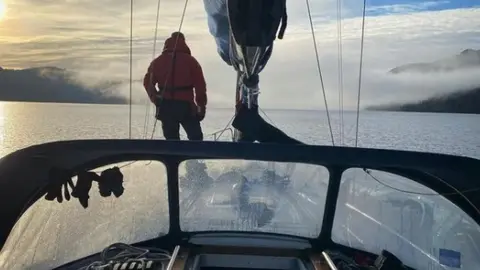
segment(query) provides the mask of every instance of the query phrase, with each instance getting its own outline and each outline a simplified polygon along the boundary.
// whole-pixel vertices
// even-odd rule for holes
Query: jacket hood
[[[191,54],[190,48],[188,46],[185,41],[184,37],[180,36],[178,36],[178,42],[177,40],[177,36],[173,36],[166,39],[164,45],[163,52],[173,52],[175,48],[175,51],[175,52],[179,52],[184,53]],[[176,41],[177,42],[176,47],[175,46]]]

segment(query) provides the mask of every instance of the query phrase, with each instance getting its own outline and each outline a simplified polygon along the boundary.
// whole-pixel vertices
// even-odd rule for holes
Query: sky
[[[367,0],[367,11],[360,105],[366,106],[417,100],[444,93],[480,86],[480,70],[467,70],[442,74],[431,74],[389,75],[388,71],[397,66],[415,62],[427,62],[453,56],[468,48],[480,49],[480,0],[441,0],[437,1],[401,0]],[[129,60],[130,0],[0,0],[0,66],[7,68],[23,68],[45,66],[55,66],[75,71],[79,78],[87,87],[121,80],[123,84],[112,84],[111,93],[128,96]],[[289,19],[284,39],[275,41],[274,54],[261,75],[260,90],[260,104],[266,108],[325,109],[305,1],[297,0],[287,0]],[[182,29],[193,54],[201,64],[206,78],[209,97],[209,106],[222,107],[231,107],[234,99],[235,71],[224,63],[217,54],[214,41],[208,32],[203,0],[190,0]],[[153,56],[158,54],[165,38],[178,29],[184,4],[184,0],[161,0],[157,49],[154,55],[153,46],[157,0],[135,0],[133,17],[134,23],[133,88],[135,101],[145,101],[145,92],[139,81],[143,76]],[[337,0],[310,0],[321,67],[329,108],[335,109],[339,107],[338,65]],[[342,25],[344,100],[345,110],[354,109],[357,101],[359,74],[362,0],[342,0]]]

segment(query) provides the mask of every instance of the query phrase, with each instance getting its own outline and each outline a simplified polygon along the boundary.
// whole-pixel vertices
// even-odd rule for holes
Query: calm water
[[[0,156],[5,155],[20,148],[49,141],[86,138],[128,138],[129,123],[128,106],[112,105],[52,104],[32,103],[0,102]],[[480,115],[411,113],[373,112],[360,112],[359,146],[368,147],[436,152],[462,155],[480,158]],[[289,134],[305,142],[313,144],[331,144],[326,114],[321,111],[302,111],[266,110],[266,113],[273,123]],[[233,109],[209,109],[203,126],[207,139],[213,139],[209,134],[224,128],[232,118]],[[146,106],[136,105],[133,109],[132,133],[134,138],[143,138],[144,134]],[[344,112],[344,144],[353,145],[355,136],[355,112]],[[340,143],[340,132],[339,115],[337,111],[331,112],[335,143]],[[149,117],[147,138],[151,137],[153,125],[153,117]],[[163,138],[158,124],[154,138]],[[226,131],[222,139],[229,139],[230,134]]]
[[[0,269],[49,269],[100,250],[114,242],[136,242],[155,237],[161,232],[167,231],[168,225],[166,196],[158,195],[166,191],[165,177],[158,177],[167,173],[161,163],[151,166],[139,163],[125,168],[124,174],[127,178],[134,177],[135,181],[125,181],[125,194],[118,199],[104,198],[92,191],[89,205],[96,205],[85,211],[75,199],[61,204],[40,200],[22,217],[12,235],[10,246],[0,254]],[[128,138],[128,106],[15,103],[0,103],[0,134],[2,155],[30,145],[49,141],[84,138]],[[359,146],[369,147],[416,150],[457,154],[480,158],[480,116],[471,115],[362,112],[360,119]],[[265,111],[274,124],[293,136],[311,144],[331,144],[325,112],[303,111]],[[403,260],[412,263],[413,257],[411,249],[401,247],[390,234],[379,238],[378,227],[358,223],[355,235],[363,239],[374,239],[366,249],[374,251],[379,248],[391,250]],[[376,208],[371,202],[366,209],[384,224],[393,224],[392,228],[403,232],[403,223],[412,220],[407,214],[396,212],[385,206]],[[233,109],[211,109],[203,125],[206,134],[224,128],[232,117]],[[293,182],[295,187],[301,187],[300,183],[312,183],[307,189],[320,190],[313,193],[320,197],[325,195],[322,177],[300,169]],[[133,114],[133,135],[137,138],[143,137],[146,110],[144,106],[135,106]],[[345,112],[345,142],[350,145],[354,144],[356,114]],[[191,200],[192,210],[184,211],[196,213],[192,219],[197,220],[197,214],[211,213],[213,219],[223,221],[232,216],[220,217],[217,209],[201,208]],[[280,209],[275,218],[282,226],[300,216]],[[339,140],[339,118],[337,112],[332,112],[332,123],[336,140]],[[319,218],[318,209],[325,206],[321,203],[315,203],[312,216]],[[181,208],[188,204],[190,196],[183,190]],[[418,230],[404,232],[407,239],[416,239]],[[298,199],[298,209],[308,210],[309,203]],[[448,210],[448,204],[438,199],[433,205]],[[438,242],[426,242],[427,248],[444,247]],[[374,181],[375,190],[380,193],[387,188]],[[365,206],[357,200],[349,202],[359,208]],[[337,225],[336,234],[341,236],[344,229]],[[149,121],[148,138],[151,134],[153,121]],[[280,201],[287,197],[277,194],[275,198]],[[465,258],[478,258],[477,254],[465,256]],[[203,201],[211,201],[206,194]],[[159,129],[156,137],[162,136]],[[345,224],[341,219],[337,224]],[[366,180],[363,173],[361,179]],[[193,222],[191,226],[199,226]],[[406,195],[398,193],[400,197]]]

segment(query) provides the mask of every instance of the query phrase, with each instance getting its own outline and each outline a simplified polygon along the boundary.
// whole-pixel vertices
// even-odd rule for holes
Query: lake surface
[[[119,105],[61,104],[7,102],[0,102],[0,157],[21,148],[40,143],[58,140],[101,138],[129,138],[129,106]],[[379,112],[361,111],[359,127],[359,146],[364,147],[424,151],[461,155],[480,158],[480,115],[388,112]],[[265,110],[269,120],[288,134],[307,143],[314,144],[331,145],[331,141],[326,114],[322,111]],[[205,138],[213,140],[211,133],[225,128],[233,116],[233,109],[207,109],[207,115],[203,123]],[[132,137],[137,138],[151,138],[154,121],[152,107],[149,113],[148,132],[144,133],[146,105],[134,105],[132,112]],[[344,144],[354,146],[356,112],[344,112],[344,135],[342,140]],[[336,145],[341,143],[339,115],[338,111],[331,111],[331,120]],[[160,126],[158,122],[154,138],[163,138]],[[221,139],[230,140],[230,134],[227,130]]]
[[[0,252],[0,269],[51,269],[64,263],[99,251],[114,242],[137,242],[156,237],[160,234],[168,231],[169,222],[166,189],[166,171],[163,164],[155,161],[150,167],[142,162],[125,167],[123,172],[125,192],[120,198],[103,198],[96,192],[92,192],[87,212],[75,199],[61,204],[39,199],[20,219],[10,237],[8,247]],[[0,136],[2,156],[23,147],[45,142],[59,140],[94,138],[129,138],[129,106],[114,105],[89,105],[25,103],[0,103]],[[373,112],[360,112],[359,146],[377,148],[404,149],[455,154],[480,158],[480,115],[409,113]],[[415,210],[411,213],[397,212],[381,203],[381,199],[362,204],[362,197],[355,197],[355,201],[344,201],[343,206],[354,205],[359,213],[350,228],[361,228],[351,234],[360,239],[376,239],[365,246],[366,250],[378,252],[382,249],[391,250],[406,263],[423,265],[422,255],[413,251],[388,232],[380,236],[378,227],[362,216],[369,215],[394,228],[406,239],[426,239],[429,234],[419,230],[405,230],[401,228],[417,228],[416,220],[423,220]],[[289,195],[277,193],[270,197],[280,205],[271,228],[289,228],[288,224],[298,219],[295,224],[305,224],[315,229],[323,215],[326,176],[328,172],[318,174],[310,172],[298,163],[299,168],[296,172]],[[266,113],[275,125],[294,137],[311,144],[331,144],[326,114],[320,111],[297,111],[267,110]],[[183,222],[194,230],[200,226],[197,222],[200,216],[211,216],[212,220],[204,217],[205,224],[224,224],[232,219],[231,208],[208,206],[203,207],[196,202],[213,202],[216,194],[225,195],[224,190],[194,190],[189,193],[185,187],[181,193],[180,206],[187,220]],[[422,248],[431,254],[436,254],[435,248],[451,247],[462,251],[462,262],[478,270],[472,258],[478,258],[478,254],[468,251],[469,247],[455,246],[459,241],[445,244],[451,232],[445,232],[433,242],[425,240]],[[227,126],[233,115],[233,109],[209,109],[203,125],[206,136]],[[146,106],[134,106],[132,117],[132,133],[134,138],[144,138]],[[354,145],[356,113],[345,111],[344,142],[348,145]],[[458,220],[465,216],[441,197],[424,196],[441,210],[450,209],[448,216]],[[362,172],[359,181],[371,180],[372,189],[380,194],[386,192],[399,198],[407,198],[407,193],[397,192],[370,179]],[[339,112],[331,112],[335,141],[340,142]],[[342,238],[344,220],[340,218],[334,230],[337,240],[349,244],[350,238]],[[154,122],[150,118],[146,137],[150,138]],[[159,123],[155,138],[162,138]],[[215,172],[215,166],[210,166],[208,174]],[[258,199],[263,194],[264,190],[257,190]],[[312,216],[312,222],[306,222],[305,216]],[[230,135],[227,131],[222,139],[228,140]],[[390,181],[399,184],[398,178],[393,177]],[[441,225],[446,224],[443,219],[434,224]],[[427,225],[430,233],[433,226]],[[300,215],[302,211],[310,214]],[[417,190],[428,193],[432,191]]]

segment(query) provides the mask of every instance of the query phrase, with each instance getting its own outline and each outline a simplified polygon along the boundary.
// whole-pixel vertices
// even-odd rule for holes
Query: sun
[[[6,13],[6,5],[4,0],[0,0],[0,20],[4,18]]]

